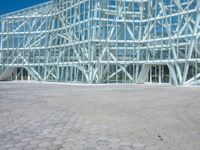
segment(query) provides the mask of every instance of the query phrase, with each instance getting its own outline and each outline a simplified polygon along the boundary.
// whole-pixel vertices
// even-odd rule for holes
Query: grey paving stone
[[[50,147],[48,147],[48,150],[59,150],[63,147],[60,145],[53,145]]]
[[[28,146],[24,146],[24,150],[29,149],[33,149],[34,150],[38,148],[38,146],[36,145],[26,145]]]
[[[26,138],[21,140],[23,142],[29,142],[34,139],[30,138]]]
[[[131,149],[138,150],[148,150],[147,144],[134,144],[135,136],[139,135],[145,129],[136,125],[138,121],[145,124],[146,119],[144,113],[142,117],[136,117],[141,113],[141,110],[147,109],[145,105],[139,104],[138,108],[131,102],[133,97],[127,98],[126,105],[120,101],[121,93],[124,97],[128,93],[134,92],[128,88],[106,88],[77,87],[77,89],[73,87],[69,87],[70,93],[67,88],[61,88],[53,85],[52,89],[42,84],[40,85],[22,85],[22,87],[17,87],[20,85],[14,85],[15,87],[5,84],[7,90],[4,94],[1,90],[2,86],[0,86],[0,150],[5,149],[22,149],[27,150],[32,149],[36,150],[40,149],[57,150],[57,149],[84,150],[97,149],[104,150],[108,149],[113,150]],[[94,100],[94,93],[99,94],[98,100]],[[150,136],[155,135],[150,131],[151,135],[146,138],[141,141],[148,141]],[[125,109],[130,105],[137,110],[132,109]],[[101,97],[104,97],[108,100],[101,99]],[[144,101],[149,105],[150,105],[148,101]],[[125,124],[120,120],[125,120]],[[196,139],[200,138],[197,134]],[[112,95],[118,93],[118,96]],[[162,103],[157,106],[163,106]],[[4,98],[1,98],[2,94]],[[134,102],[139,103],[136,100]],[[154,110],[148,110],[151,112]]]
[[[4,149],[14,148],[15,147],[14,144],[4,144],[6,145],[2,145],[1,148]]]
[[[122,146],[131,146],[131,143],[122,141],[123,142],[118,143]]]
[[[19,148],[13,147],[15,148],[10,148],[7,150],[21,150],[23,149]],[[1,149],[1,148],[0,147],[0,149]]]
[[[74,144],[72,143],[64,143],[63,145],[62,143],[62,148],[73,148]]]
[[[23,148],[29,144],[27,143],[18,143],[14,145],[16,146],[14,147],[19,148]]]
[[[48,148],[37,148],[37,150],[48,150]]]
[[[86,148],[91,149],[93,148],[94,150],[98,145],[98,143],[94,142],[96,143],[86,143],[85,146]]]
[[[38,146],[40,148],[46,148],[51,147],[51,143],[49,142],[42,142],[44,143],[39,143]]]
[[[120,145],[119,143],[112,143],[108,145],[110,146],[109,147],[112,149],[119,149]]]
[[[146,146],[147,145],[141,144],[133,144],[132,147],[137,150],[144,150]]]
[[[97,146],[96,149],[97,150],[109,150],[111,148],[106,145],[99,145],[101,146]]]
[[[38,140],[33,140],[29,142],[31,145],[37,145],[42,142]]]
[[[56,140],[52,142],[52,145],[61,145],[65,142],[61,140],[60,140]]]

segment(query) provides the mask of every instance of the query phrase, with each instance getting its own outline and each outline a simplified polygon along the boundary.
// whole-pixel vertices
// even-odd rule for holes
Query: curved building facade
[[[40,81],[65,82],[96,83],[166,83],[174,85],[200,85],[200,0],[54,0],[42,4],[15,12],[0,16],[0,80],[10,80],[20,78],[27,78]]]

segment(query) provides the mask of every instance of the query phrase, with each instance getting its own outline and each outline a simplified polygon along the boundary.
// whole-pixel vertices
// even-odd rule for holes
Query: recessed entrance
[[[171,82],[169,70],[167,65],[151,65],[150,69],[149,70],[147,81],[147,82],[154,83],[169,83]]]
[[[7,67],[5,71],[1,74],[0,75],[0,81],[5,81],[20,80],[30,80],[34,79],[32,77],[25,68],[21,67]]]
[[[12,73],[11,78],[11,80],[31,80],[31,77],[28,72],[25,68],[18,68]]]

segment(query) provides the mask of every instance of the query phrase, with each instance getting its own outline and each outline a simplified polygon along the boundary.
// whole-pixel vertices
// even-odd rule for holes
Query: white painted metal
[[[46,81],[65,82],[102,83],[145,83],[147,74],[150,68],[145,66],[157,65],[161,68],[161,64],[169,67],[170,79],[174,85],[199,85],[200,75],[200,0],[54,0],[49,2],[45,3],[12,13],[0,16],[0,74],[4,75],[9,68],[16,67],[25,68],[32,77],[31,79]],[[163,72],[159,68],[159,75]],[[158,81],[161,82],[161,76]]]

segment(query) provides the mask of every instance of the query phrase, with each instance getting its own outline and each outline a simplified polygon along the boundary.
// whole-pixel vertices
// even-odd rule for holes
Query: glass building
[[[52,0],[52,1],[4,15],[0,16],[0,80],[34,80],[54,82],[106,83],[166,83],[174,85],[200,85],[200,0]]]

